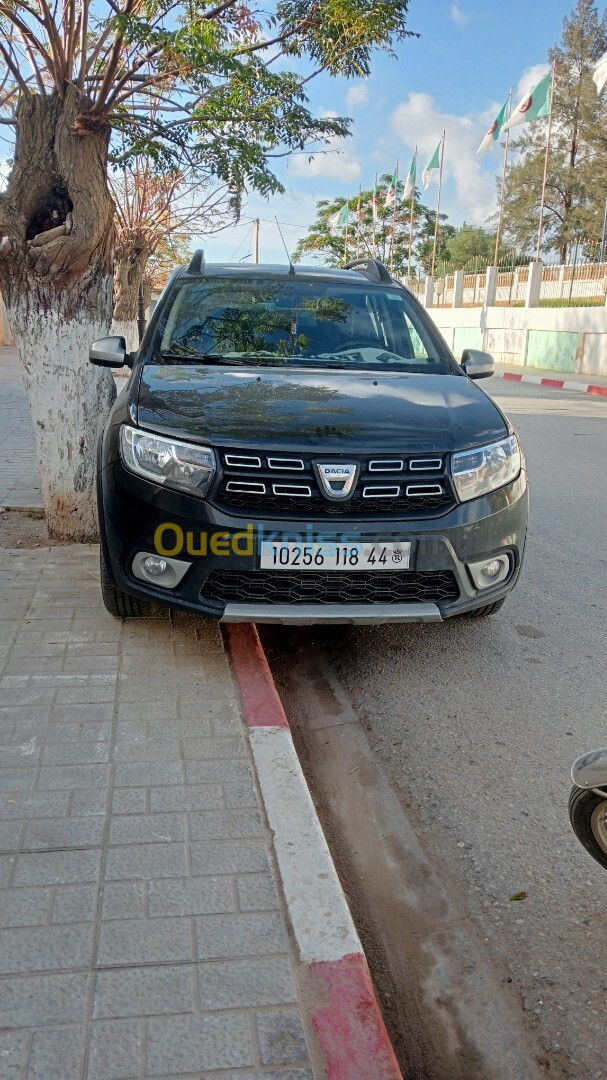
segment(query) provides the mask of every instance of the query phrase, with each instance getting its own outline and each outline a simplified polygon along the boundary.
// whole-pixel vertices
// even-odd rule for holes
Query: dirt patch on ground
[[[40,509],[23,509],[3,508],[0,512],[0,548],[32,548],[46,546],[55,546],[64,542],[51,539],[48,534],[44,511]]]

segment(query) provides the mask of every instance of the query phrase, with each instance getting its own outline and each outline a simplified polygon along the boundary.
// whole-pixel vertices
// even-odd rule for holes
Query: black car
[[[229,622],[328,623],[437,621],[461,614],[483,616],[495,613],[518,580],[527,532],[528,490],[523,454],[510,422],[474,381],[492,375],[493,363],[488,355],[467,350],[459,366],[424,309],[376,260],[360,260],[340,270],[306,267],[207,265],[199,251],[188,266],[174,272],[156,308],[137,355],[128,357],[123,338],[105,338],[91,346],[91,362],[112,367],[131,364],[132,375],[109,415],[100,447],[98,483],[102,590],[106,607],[114,616],[141,616],[150,602],[161,602]]]

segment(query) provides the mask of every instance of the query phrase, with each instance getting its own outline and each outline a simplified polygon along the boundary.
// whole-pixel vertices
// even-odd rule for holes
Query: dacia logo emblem
[[[348,499],[353,492],[358,474],[358,464],[338,464],[316,463],[316,469],[322,491],[327,498],[336,501]]]

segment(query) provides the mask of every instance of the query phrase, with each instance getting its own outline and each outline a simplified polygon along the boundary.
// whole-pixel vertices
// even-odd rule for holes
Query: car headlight
[[[516,479],[522,468],[522,457],[517,437],[513,435],[508,438],[481,448],[454,454],[452,460],[452,475],[456,491],[460,501],[468,501],[486,494],[502,487]]]
[[[166,486],[200,496],[205,496],[216,472],[216,460],[212,449],[153,434],[124,424],[120,431],[120,445],[122,461],[126,468],[144,478]]]

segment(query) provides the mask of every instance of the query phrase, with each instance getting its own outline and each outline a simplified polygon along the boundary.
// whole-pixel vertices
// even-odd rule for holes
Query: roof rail
[[[370,258],[360,258],[352,261],[346,264],[344,269],[365,268],[364,272],[376,280],[382,282],[391,282],[392,279],[388,271],[382,262],[376,259]]]
[[[185,273],[193,275],[199,275],[204,272],[205,261],[204,256],[204,251],[201,249],[197,249],[194,253]]]

